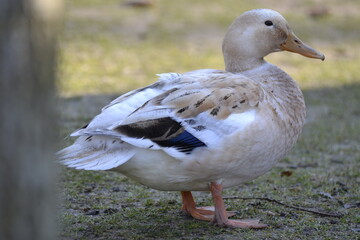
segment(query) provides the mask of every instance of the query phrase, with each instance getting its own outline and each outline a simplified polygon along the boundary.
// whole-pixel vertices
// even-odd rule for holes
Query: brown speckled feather
[[[188,79],[187,79],[185,75],[181,82],[181,87],[174,88],[148,101],[142,108],[148,108],[154,106],[165,106],[168,108],[176,109],[177,115],[182,118],[187,118],[194,117],[203,112],[208,111],[213,116],[218,119],[224,119],[233,113],[240,113],[257,106],[264,98],[264,94],[262,89],[259,84],[242,75],[224,72],[220,74],[210,74],[205,77],[200,75],[194,82],[194,76]]]

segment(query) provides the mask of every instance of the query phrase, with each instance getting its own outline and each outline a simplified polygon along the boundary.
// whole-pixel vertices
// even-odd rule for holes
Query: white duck
[[[324,60],[324,55],[304,44],[294,34],[286,21],[278,12],[267,9],[256,9],[244,13],[232,23],[223,41],[223,49],[226,71],[207,69],[198,70],[182,74],[172,73],[160,74],[159,80],[152,85],[132,91],[116,99],[107,106],[86,126],[70,135],[79,137],[74,144],[58,152],[63,164],[77,169],[94,170],[112,170],[117,171],[151,188],[168,191],[181,191],[183,202],[183,210],[197,219],[211,221],[220,226],[250,228],[262,228],[267,226],[256,220],[230,220],[231,212],[226,212],[221,193],[223,188],[235,186],[252,180],[270,170],[275,163],[286,155],[297,140],[304,124],[305,116],[305,106],[302,93],[293,79],[282,70],[264,60],[265,55],[283,50],[295,52],[308,57]],[[215,209],[196,207],[190,191],[208,191],[212,193]]]

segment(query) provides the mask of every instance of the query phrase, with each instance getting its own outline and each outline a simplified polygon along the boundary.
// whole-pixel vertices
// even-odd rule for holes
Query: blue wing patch
[[[153,141],[155,142],[159,145],[163,147],[173,147],[182,152],[189,154],[196,148],[201,147],[206,147],[206,144],[201,141],[188,132],[189,131],[184,130],[183,132],[175,137],[166,140],[158,141]]]
[[[142,121],[126,125],[121,125],[115,128],[115,130],[121,133],[130,137],[139,138],[149,139],[156,143],[160,146],[165,147],[174,147],[179,151],[184,153],[189,154],[196,148],[201,147],[206,147],[206,144],[204,143],[184,129],[180,123],[174,120],[169,117],[154,119]],[[197,126],[194,130],[200,131],[204,129],[204,126]],[[180,135],[176,133],[181,132]],[[176,135],[175,138],[171,136]],[[162,140],[155,140],[160,139]]]

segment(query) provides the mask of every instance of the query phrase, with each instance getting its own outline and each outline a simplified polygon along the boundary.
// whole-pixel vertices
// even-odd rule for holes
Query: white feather
[[[61,163],[70,167],[78,169],[93,170],[106,170],[114,168],[124,163],[134,156],[136,152],[134,147],[129,144],[119,140],[108,137],[100,136],[95,136],[91,137],[91,141],[88,137],[82,136],[72,145],[58,152],[57,154]]]

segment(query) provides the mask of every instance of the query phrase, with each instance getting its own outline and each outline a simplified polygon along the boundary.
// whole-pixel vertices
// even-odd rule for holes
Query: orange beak
[[[292,33],[291,31],[286,40],[283,44],[280,45],[280,49],[283,50],[300,54],[306,57],[318,59],[325,60],[325,56],[321,53],[302,42],[293,32]]]

